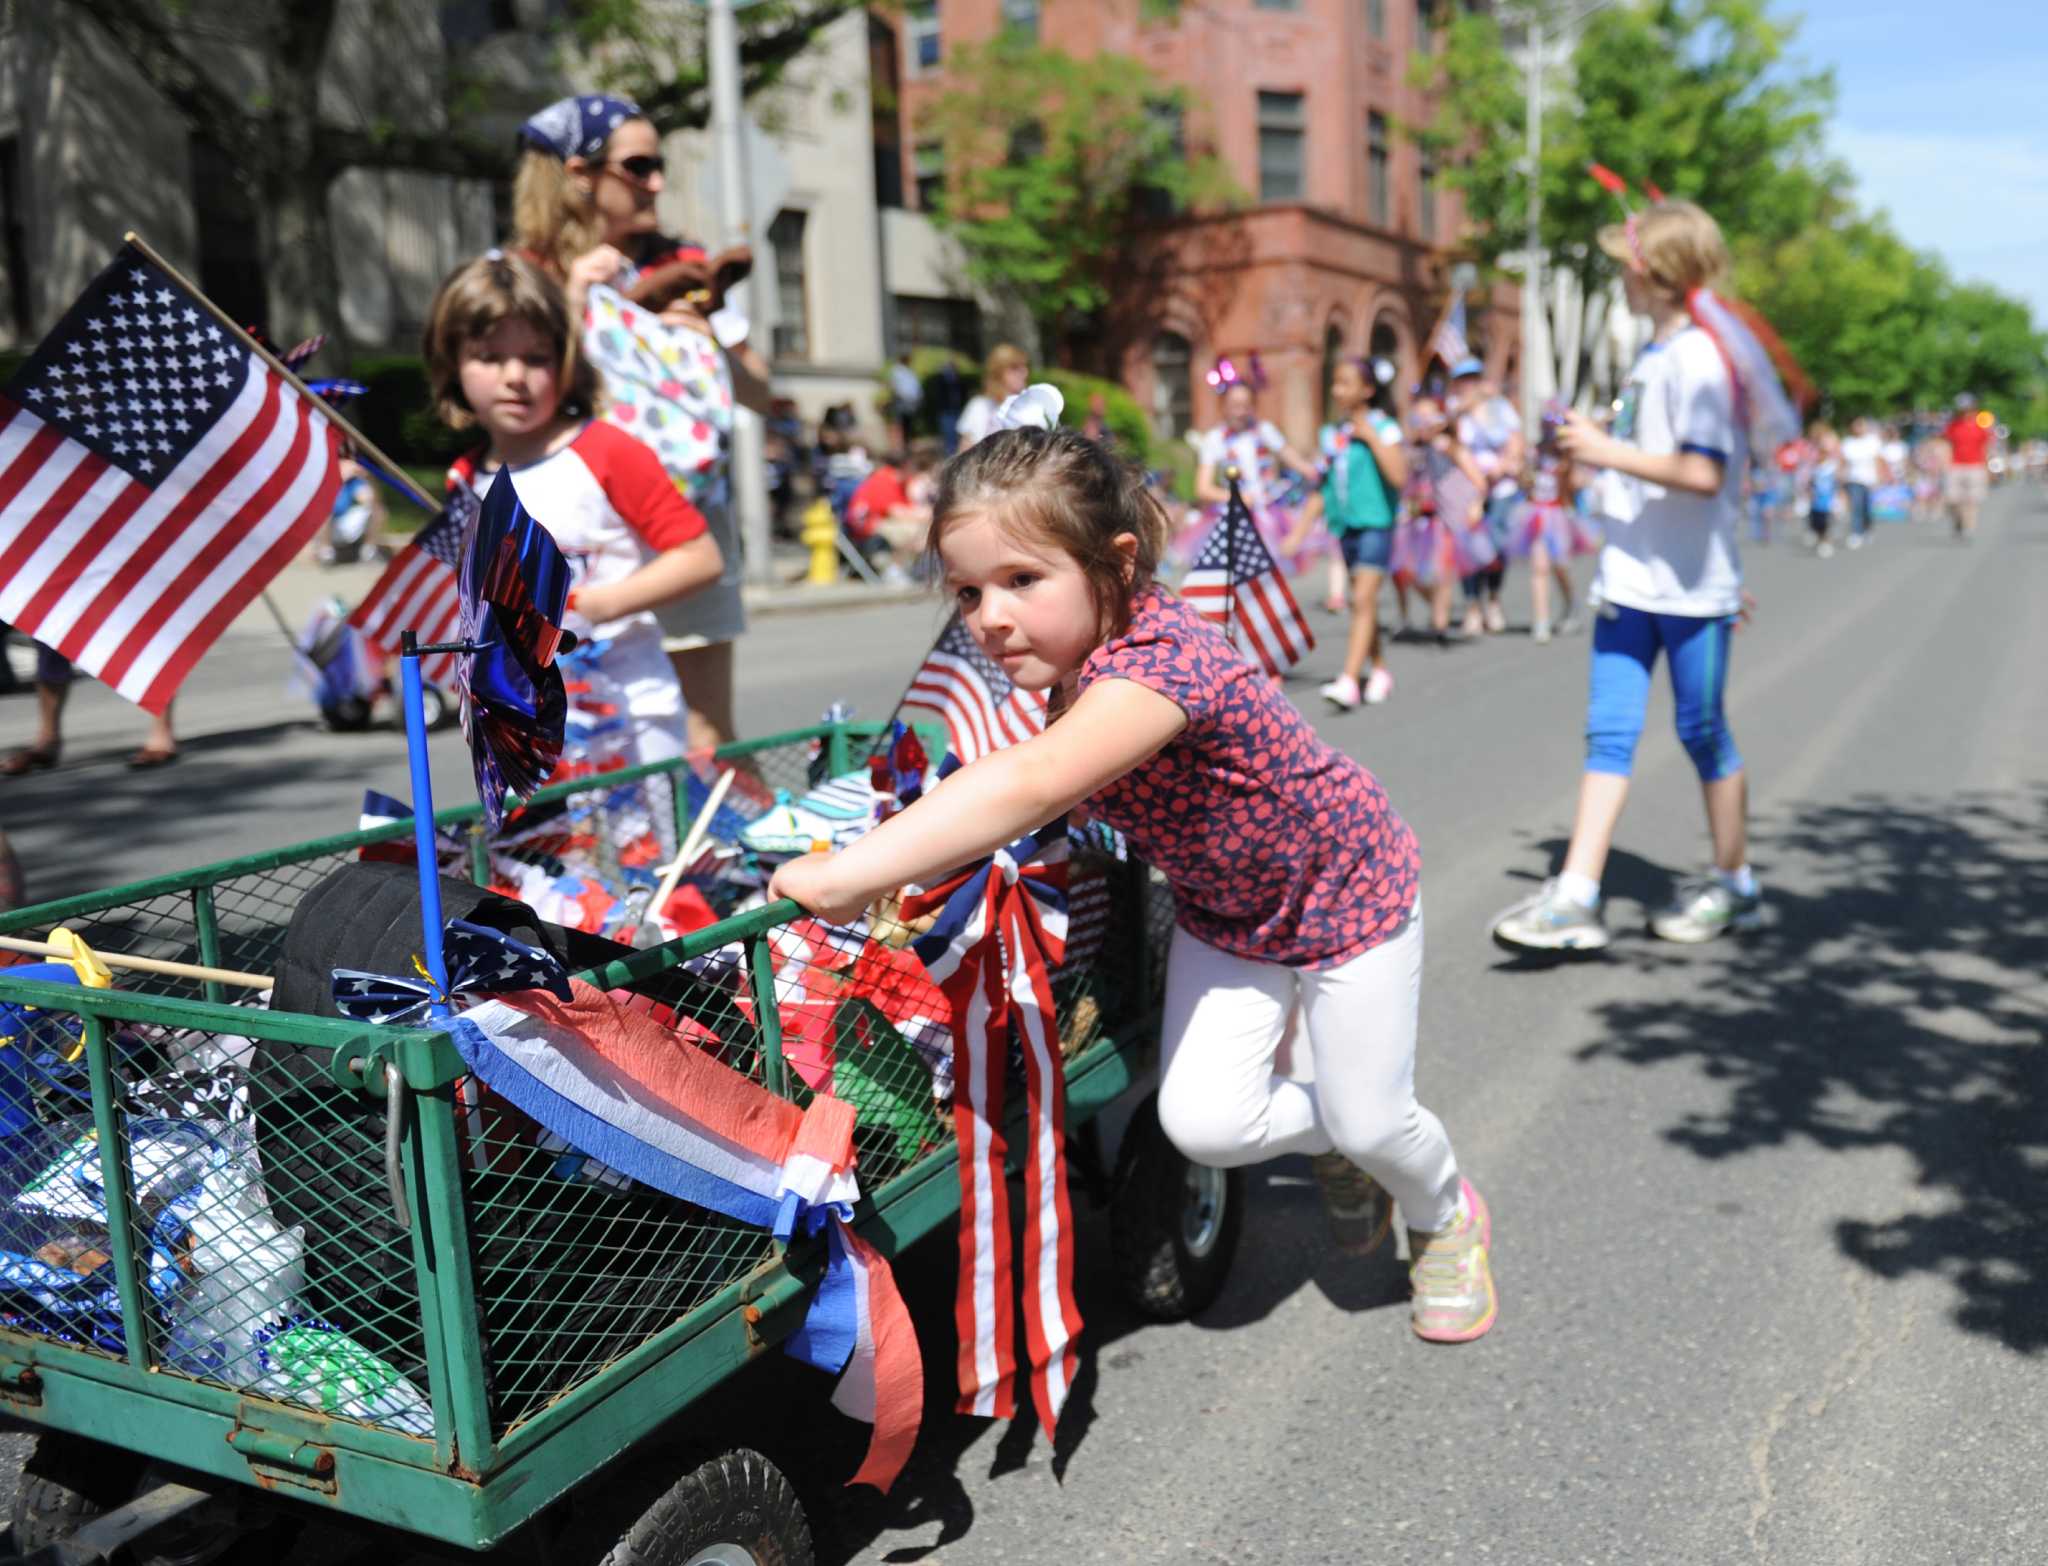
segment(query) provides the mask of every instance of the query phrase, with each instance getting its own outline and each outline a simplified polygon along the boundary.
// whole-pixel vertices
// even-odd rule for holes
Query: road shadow
[[[1653,1066],[1690,1062],[1726,1092],[1720,1110],[1689,1114],[1663,1131],[1666,1139],[1710,1162],[1800,1141],[1831,1150],[1898,1149],[1916,1164],[1915,1197],[1902,1212],[1877,1221],[1845,1216],[1835,1228],[1842,1254],[1886,1279],[1933,1273],[1955,1286],[1957,1324],[2029,1355],[2048,1349],[2048,1119],[2048,1054],[2041,1043],[2048,988],[2048,789],[1932,798],[1868,796],[1795,810],[1759,834],[1782,863],[1798,862],[1797,891],[1766,882],[1767,926],[1705,952],[1645,943],[1615,953],[1657,983],[1596,1009],[1603,1041],[1581,1051],[1581,1059]]]
[[[1060,1482],[1074,1462],[1087,1460],[1103,1377],[1133,1370],[1151,1350],[1150,1335],[1183,1329],[1146,1320],[1125,1302],[1112,1265],[1108,1213],[1076,1195],[1076,1292],[1084,1320],[1080,1367],[1050,1451],[1028,1406],[985,1444],[989,1421],[956,1413],[954,1297],[956,1256],[948,1227],[899,1256],[892,1265],[917,1331],[926,1379],[923,1421],[914,1455],[888,1496],[844,1483],[860,1464],[870,1432],[828,1406],[825,1378],[779,1353],[770,1353],[692,1406],[683,1422],[691,1432],[716,1432],[718,1450],[748,1444],[772,1457],[797,1487],[812,1527],[819,1566],[840,1566],[883,1543],[883,1560],[907,1563],[941,1559],[973,1531],[976,1505],[961,1475],[976,1465],[992,1480],[1042,1467]],[[1353,1313],[1403,1304],[1407,1297],[1405,1275],[1390,1243],[1370,1259],[1341,1255],[1328,1243],[1319,1195],[1306,1158],[1288,1158],[1250,1171],[1246,1219],[1239,1251],[1221,1297],[1188,1324],[1199,1331],[1231,1331],[1264,1319],[1303,1287],[1317,1287],[1340,1309]],[[1021,1186],[1012,1205],[1021,1217]]]

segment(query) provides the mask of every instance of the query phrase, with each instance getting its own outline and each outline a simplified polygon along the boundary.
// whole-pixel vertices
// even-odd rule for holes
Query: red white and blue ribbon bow
[[[422,959],[414,957],[418,977],[384,975],[338,967],[331,972],[336,1009],[348,1020],[391,1026],[411,1026],[426,1022],[435,1003],[452,1004],[457,996],[494,994],[538,989],[567,1000],[570,994],[568,976],[563,964],[550,952],[516,940],[500,931],[463,920],[452,920],[446,926],[442,944],[449,986],[445,992],[437,988]]]
[[[579,1151],[655,1189],[786,1238],[799,1229],[827,1234],[828,1266],[803,1328],[787,1345],[792,1354],[830,1372],[845,1371],[833,1399],[842,1410],[875,1426],[866,1460],[851,1481],[889,1490],[913,1448],[921,1416],[924,1382],[915,1331],[886,1260],[854,1231],[849,1220],[860,1193],[852,1171],[855,1110],[845,1101],[820,1092],[801,1110],[611,995],[574,979],[567,1002],[531,992],[483,1002],[447,1024],[457,1051],[484,1084]]]
[[[1050,975],[1063,959],[1068,923],[1066,890],[1069,844],[1064,817],[942,883],[905,895],[903,916],[910,921],[938,908],[937,920],[912,946],[951,1006],[954,1055],[954,1109],[962,1196],[957,1303],[959,1411],[1004,1419],[1016,1414],[1013,1295],[1003,1100],[1012,1026],[1016,1029],[1025,1065],[1029,1144],[1024,1164],[1026,1204],[1023,1300],[1031,1398],[1049,1438],[1078,1368],[1077,1340],[1082,1324],[1074,1293],[1072,1220],[1064,1153],[1064,1081]]]

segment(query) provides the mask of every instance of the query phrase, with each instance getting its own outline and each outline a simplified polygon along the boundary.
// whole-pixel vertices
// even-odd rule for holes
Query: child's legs
[[[1551,558],[1547,543],[1540,535],[1532,544],[1529,558],[1532,613],[1537,625],[1547,624],[1550,619]]]
[[[1726,723],[1724,702],[1735,617],[1658,616],[1660,634],[1669,655],[1678,736],[1693,761],[1703,787],[1717,866],[1733,870],[1746,861],[1746,791],[1742,760]]]
[[[1367,529],[1348,532],[1339,539],[1341,560],[1348,572],[1351,595],[1351,618],[1344,673],[1356,681],[1369,663],[1376,667],[1383,663],[1377,615],[1377,595],[1391,555],[1392,529]]]
[[[1655,616],[1624,606],[1611,606],[1595,620],[1586,725],[1587,759],[1572,836],[1563,869],[1600,881],[1625,799],[1635,751],[1645,718],[1652,672],[1660,643]]]
[[[1224,953],[1177,928],[1172,939],[1162,1020],[1162,1063],[1158,1110],[1163,1130],[1184,1156],[1209,1167],[1232,1168],[1284,1154],[1328,1152],[1332,1141],[1318,1118],[1313,1088],[1275,1074],[1275,1057],[1297,1014],[1297,970]]]
[[[1457,1163],[1443,1125],[1414,1096],[1414,1068],[1424,943],[1420,902],[1407,928],[1395,938],[1334,969],[1302,970],[1299,976],[1315,1068],[1314,1099],[1322,1124],[1335,1148],[1379,1181],[1398,1204],[1409,1227],[1434,1231],[1447,1228],[1454,1219],[1459,1186]]]

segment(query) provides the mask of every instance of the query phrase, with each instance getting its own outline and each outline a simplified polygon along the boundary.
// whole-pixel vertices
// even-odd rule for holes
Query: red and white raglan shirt
[[[678,491],[656,456],[643,444],[606,423],[591,422],[566,446],[537,462],[514,468],[485,468],[483,449],[457,460],[448,473],[449,488],[465,485],[480,497],[509,472],[523,505],[560,547],[572,571],[572,602],[576,588],[619,582],[668,550],[687,544],[707,531],[706,519]],[[579,705],[606,720],[600,725],[610,741],[599,748],[633,765],[680,756],[685,748],[685,705],[653,613],[647,610],[595,625],[571,607],[564,627],[595,643],[593,687]]]

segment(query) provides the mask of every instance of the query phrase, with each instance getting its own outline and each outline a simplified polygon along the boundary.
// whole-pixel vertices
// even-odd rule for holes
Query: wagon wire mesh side
[[[397,1053],[385,1030],[261,1011],[262,998],[173,979],[122,980],[126,1018],[86,1021],[106,1091],[102,1103],[85,1083],[37,1085],[41,1129],[3,1174],[10,1198],[48,1170],[55,1153],[96,1138],[126,1151],[116,1207],[126,1205],[121,1287],[94,1297],[118,1328],[123,1300],[146,1327],[143,1341],[79,1328],[77,1314],[14,1289],[0,1325],[44,1343],[321,1408],[322,1413],[451,1444],[438,1384],[477,1360],[485,1444],[504,1437],[733,1284],[774,1265],[779,1255],[768,1234],[629,1183],[556,1142],[515,1111],[447,1077],[418,1095],[408,1148],[413,1190],[429,1199],[445,1177],[446,1223],[464,1230],[465,1311],[436,1312],[429,1222],[397,1223],[386,1180],[385,1106],[365,1065]],[[857,1174],[869,1196],[952,1144],[951,1111],[933,1086],[942,1051],[901,991],[917,982],[903,929],[878,917],[865,948],[823,938],[813,922],[750,916],[634,957],[599,981],[625,990],[726,1064],[800,1103],[828,1091],[856,1106]],[[408,836],[404,823],[0,917],[0,932],[42,932],[61,921],[104,949],[273,972],[292,911],[304,895],[366,846]],[[1155,1007],[1169,902],[1140,865],[1082,851],[1071,869],[1076,935],[1054,985],[1063,1050],[1071,1056],[1134,1026]],[[847,726],[778,737],[727,752],[772,785],[800,792],[817,771],[847,771],[873,730]],[[593,788],[544,791],[589,812],[676,810],[668,776],[638,768]],[[485,871],[490,851],[473,808],[439,813],[450,862]],[[248,1021],[183,1027],[156,1016],[153,998],[235,1002]],[[166,1219],[156,1164],[176,1152],[212,1175]],[[236,1299],[202,1298],[208,1334],[189,1330],[207,1283],[199,1253],[212,1265],[228,1257],[247,1286]],[[159,1147],[156,1125],[182,1121],[209,1127],[205,1148]],[[307,1329],[282,1345],[267,1312],[289,1293]],[[36,1019],[39,1046],[79,1027],[54,1004]],[[453,1060],[444,1039],[415,1034],[409,1048]]]

